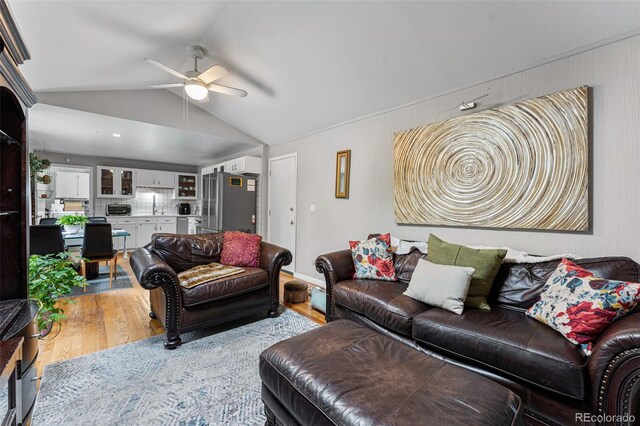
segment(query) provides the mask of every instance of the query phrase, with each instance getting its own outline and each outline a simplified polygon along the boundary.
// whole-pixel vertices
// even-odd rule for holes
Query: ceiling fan
[[[243,97],[247,96],[247,92],[243,90],[212,83],[225,75],[229,72],[225,68],[219,65],[214,65],[203,72],[198,71],[198,60],[204,58],[206,52],[204,48],[197,45],[193,45],[188,48],[189,56],[194,59],[194,69],[183,74],[153,59],[145,58],[147,62],[183,80],[181,83],[172,83],[148,86],[152,88],[170,88],[183,87],[188,97],[201,102],[208,102],[208,92],[210,91],[234,96]]]

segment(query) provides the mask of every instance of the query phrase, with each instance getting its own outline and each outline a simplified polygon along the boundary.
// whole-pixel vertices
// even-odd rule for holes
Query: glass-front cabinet
[[[115,191],[114,168],[102,167],[98,167],[98,197],[111,197],[115,196]]]
[[[135,193],[134,169],[103,166],[97,166],[97,198],[133,198]]]
[[[124,197],[133,197],[134,193],[134,173],[133,169],[124,169],[119,169],[120,181],[120,194]]]
[[[185,200],[193,200],[197,199],[198,192],[197,181],[198,183],[197,174],[181,173],[176,173],[176,199]]]

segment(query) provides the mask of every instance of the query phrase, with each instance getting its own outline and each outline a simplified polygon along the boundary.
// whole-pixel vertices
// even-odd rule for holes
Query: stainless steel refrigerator
[[[211,173],[203,176],[202,199],[202,222],[199,226],[198,233],[204,233],[236,230],[255,233],[256,229],[256,183],[255,178],[224,173]]]

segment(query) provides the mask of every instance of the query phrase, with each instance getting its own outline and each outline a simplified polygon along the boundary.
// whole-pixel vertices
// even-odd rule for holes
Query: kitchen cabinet
[[[170,218],[157,218],[157,233],[171,233],[175,234],[177,231],[177,218],[174,217]]]
[[[58,198],[83,199],[90,199],[90,177],[88,173],[64,172],[57,172],[54,178],[55,182],[55,197]]]
[[[229,173],[238,174],[246,173],[251,174],[261,174],[262,170],[262,160],[260,157],[244,156],[225,162],[225,172]]]
[[[127,251],[137,248],[136,236],[137,238],[137,219],[130,217],[118,217],[108,216],[107,220],[112,226],[115,230],[117,228],[126,230],[130,235],[127,239]],[[124,250],[124,238],[120,237],[115,237],[113,240],[113,245],[114,249],[119,250]]]
[[[77,198],[82,199],[90,199],[90,177],[89,173],[78,173],[77,186]]]
[[[177,233],[177,218],[174,216],[144,216],[140,217],[124,216],[107,216],[108,222],[112,224],[112,228],[117,228],[126,230],[130,235],[127,239],[127,250],[129,251],[138,247],[142,247],[151,242],[152,234],[159,233]],[[113,245],[115,250],[123,250],[124,239],[120,237],[113,238]]]
[[[151,170],[145,170],[138,169],[136,172],[136,186],[149,187],[153,187],[155,184],[155,171]]]
[[[144,221],[138,224],[137,229],[137,246],[142,247],[151,242],[153,234],[157,233],[157,224],[155,220],[150,221]]]
[[[175,198],[179,200],[193,200],[197,199],[198,193],[198,175],[194,174],[182,173],[176,173],[175,176],[176,185],[176,189]]]
[[[131,235],[127,239],[127,251],[134,249],[138,246],[136,241],[137,235],[137,224],[121,224],[116,227],[126,231]],[[113,243],[114,249],[119,250],[123,250],[124,246],[124,238],[119,237],[113,239]]]
[[[103,166],[97,166],[97,198],[133,198],[135,195],[134,186],[135,188],[134,169],[122,168]]]
[[[129,169],[119,168],[118,172],[120,187],[120,195],[126,198],[133,198],[135,185],[134,184],[134,169]]]
[[[158,186],[165,188],[175,188],[175,175],[173,172],[157,171],[156,173],[156,177]]]
[[[136,172],[136,186],[141,187],[164,188],[175,188],[176,184],[175,179],[175,173],[171,172],[152,170],[146,170],[138,169]]]

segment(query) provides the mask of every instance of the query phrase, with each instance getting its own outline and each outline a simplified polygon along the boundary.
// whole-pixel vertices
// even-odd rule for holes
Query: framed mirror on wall
[[[350,164],[351,150],[338,151],[336,158],[336,170],[335,193],[335,197],[338,198],[348,199],[349,197]]]

